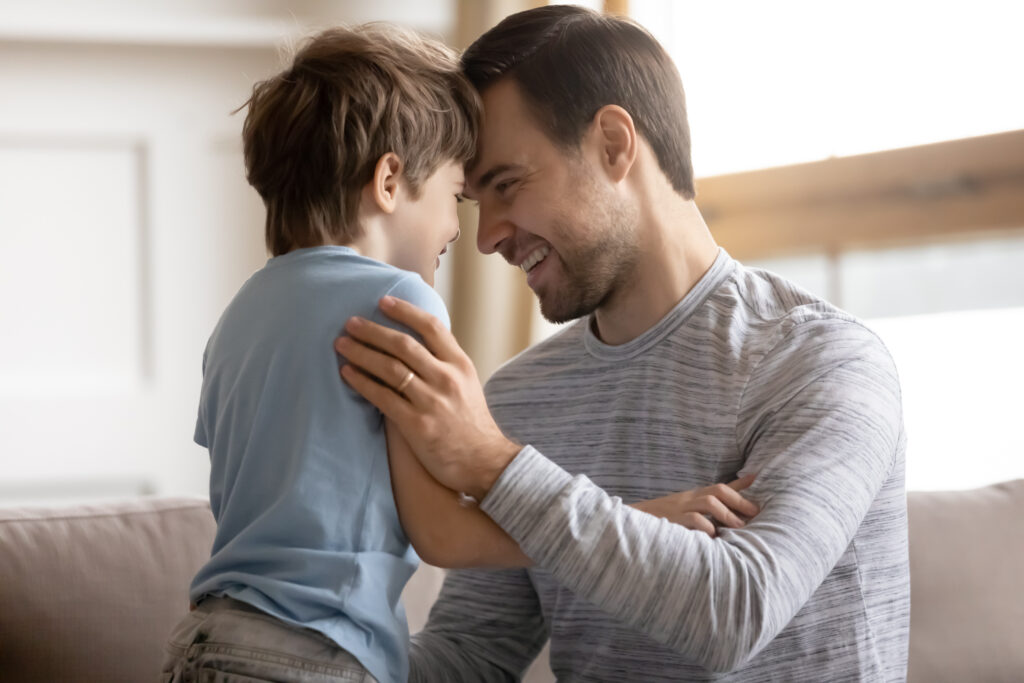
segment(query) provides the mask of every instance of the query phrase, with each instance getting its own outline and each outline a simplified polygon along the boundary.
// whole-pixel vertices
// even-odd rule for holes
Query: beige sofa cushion
[[[0,679],[7,682],[95,681],[136,683],[158,679],[164,641],[173,625],[188,611],[187,588],[194,573],[209,556],[215,525],[207,501],[187,499],[142,499],[129,502],[46,510],[0,510]]]
[[[1024,681],[1024,480],[1016,480],[975,490],[948,492],[910,492],[908,499],[911,587],[911,614],[909,682],[967,681]]]

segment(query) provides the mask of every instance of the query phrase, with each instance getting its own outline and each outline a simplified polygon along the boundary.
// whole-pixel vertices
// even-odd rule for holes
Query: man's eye
[[[516,181],[512,179],[501,181],[495,185],[495,189],[498,193],[503,195],[514,185]]]

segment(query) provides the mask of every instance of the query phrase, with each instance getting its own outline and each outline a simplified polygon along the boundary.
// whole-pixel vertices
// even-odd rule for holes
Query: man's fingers
[[[400,393],[405,394],[410,400],[414,400],[414,392],[420,387],[415,376],[408,382],[409,371],[416,372],[407,365],[399,360],[348,337],[342,337],[336,343],[336,348],[348,361],[352,365],[357,367],[365,374],[376,378],[397,392],[399,387],[403,387]]]
[[[436,374],[435,367],[437,360],[422,344],[409,335],[362,318],[351,318],[346,322],[345,329],[346,335],[335,340],[335,349],[347,358],[349,353],[360,351],[355,346],[346,344],[346,339],[353,340],[362,348],[373,347],[395,358],[422,378],[431,378]],[[385,376],[379,376],[382,380],[390,382],[392,378]],[[371,374],[375,374],[371,369]]]
[[[340,368],[340,374],[349,386],[376,407],[380,412],[400,425],[412,416],[412,409],[410,404],[389,388],[380,384],[354,366],[347,364]]]
[[[404,300],[389,296],[384,296],[379,303],[380,309],[390,318],[405,325],[419,334],[422,338],[427,348],[433,355],[444,361],[449,362],[457,360],[461,351],[454,337],[445,325],[434,316]]]

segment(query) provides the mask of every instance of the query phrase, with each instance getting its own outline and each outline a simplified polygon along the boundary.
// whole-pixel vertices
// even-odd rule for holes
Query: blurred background
[[[385,19],[428,32],[461,49],[508,13],[543,3],[524,0],[32,0],[0,0],[0,506],[49,505],[123,497],[207,494],[208,454],[192,442],[203,347],[221,311],[248,275],[265,263],[262,204],[245,181],[239,137],[244,114],[232,115],[255,82],[282,68],[289,46],[318,27]],[[713,0],[600,0],[582,5],[632,16],[654,33],[675,58],[687,92],[700,206],[720,243],[743,262],[779,272],[867,321],[889,345],[901,373],[908,434],[907,487],[918,490],[967,488],[1024,476],[1024,438],[1020,429],[1024,373],[1024,104],[1020,10],[1006,2],[717,2]],[[475,252],[473,208],[462,213],[464,237],[443,264],[437,283],[451,310],[454,330],[485,378],[513,354],[551,334],[518,270]],[[425,567],[407,590],[411,629],[419,629],[442,575]],[[539,663],[530,680],[550,680]]]
[[[430,33],[460,49],[510,12],[545,3],[522,0],[174,0],[1,0],[0,22],[0,505],[44,504],[140,495],[207,494],[207,453],[192,443],[203,347],[222,309],[248,275],[265,263],[262,204],[244,179],[240,135],[244,113],[232,115],[254,83],[281,68],[289,47],[310,31],[333,24],[387,19]],[[720,244],[743,262],[779,272],[866,320],[888,344],[901,371],[908,434],[908,488],[961,489],[1024,475],[1021,390],[1024,386],[1024,103],[1019,9],[1005,2],[716,2],[712,0],[620,0],[579,4],[632,16],[662,41],[678,65],[687,92],[700,206]],[[475,252],[473,208],[463,214],[464,237],[442,265],[438,286],[450,306],[456,333],[485,377],[515,353],[550,334],[518,270]]]

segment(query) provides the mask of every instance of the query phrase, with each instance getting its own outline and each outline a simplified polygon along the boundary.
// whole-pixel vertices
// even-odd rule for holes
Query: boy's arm
[[[521,550],[518,544],[489,517],[476,507],[466,507],[460,504],[456,493],[437,482],[419,462],[394,424],[386,418],[385,422],[392,486],[401,524],[418,555],[429,564],[444,568],[487,567],[528,567],[533,563]]]

